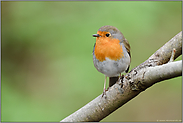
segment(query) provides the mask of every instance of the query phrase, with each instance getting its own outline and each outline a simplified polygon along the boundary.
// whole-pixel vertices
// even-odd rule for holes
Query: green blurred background
[[[131,52],[132,56],[131,69],[137,66],[149,57],[175,35],[181,31],[182,23],[182,1],[166,2],[152,1],[118,1],[112,2],[108,1],[102,2],[50,2],[12,2],[1,2],[2,12],[2,59],[1,104],[1,121],[6,121],[10,122],[17,121],[21,122],[30,121],[28,122],[42,121],[57,122],[74,112],[89,102],[102,93],[103,89],[104,75],[98,72],[93,65],[92,56],[93,45],[96,39],[92,37],[102,25],[111,25],[117,27],[124,35],[128,40],[131,46]],[[181,120],[181,95],[181,83],[182,77],[178,77],[173,79],[158,83],[146,90],[101,121],[119,121],[146,121],[169,120]],[[179,56],[178,60],[183,59]]]

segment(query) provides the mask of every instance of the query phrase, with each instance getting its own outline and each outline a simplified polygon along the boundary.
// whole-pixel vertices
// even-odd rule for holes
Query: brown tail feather
[[[116,83],[118,79],[118,77],[109,77],[109,87],[110,87]]]

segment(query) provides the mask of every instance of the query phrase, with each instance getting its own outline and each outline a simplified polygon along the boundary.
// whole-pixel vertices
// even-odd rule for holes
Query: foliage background
[[[102,93],[103,89],[104,75],[98,72],[93,65],[92,56],[93,45],[96,39],[92,37],[102,25],[111,25],[117,27],[124,35],[128,40],[132,49],[131,51],[132,55],[131,69],[143,62],[164,44],[174,36],[181,31],[182,24],[181,1],[163,1],[117,1],[113,2],[107,1],[99,2],[95,1],[85,2],[65,2],[61,1],[57,2],[5,2],[1,2],[2,11],[1,15],[2,27],[1,33],[2,49],[1,98],[1,121],[11,122],[16,121],[22,122],[29,121],[29,122],[42,121],[57,122],[74,112]],[[138,121],[181,120],[181,96],[181,83],[182,77],[179,77],[156,84],[139,95],[113,113],[101,121]]]

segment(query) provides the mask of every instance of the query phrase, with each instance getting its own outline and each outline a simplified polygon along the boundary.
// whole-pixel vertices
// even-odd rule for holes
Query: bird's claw
[[[106,96],[106,89],[104,89],[102,96],[102,97],[105,96]]]
[[[121,85],[120,83],[122,89],[123,85],[123,81],[124,75],[123,75],[119,77],[120,81]]]

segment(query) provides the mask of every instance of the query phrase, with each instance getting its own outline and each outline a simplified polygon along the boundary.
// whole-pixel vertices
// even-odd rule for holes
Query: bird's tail
[[[110,87],[115,84],[118,80],[118,77],[109,77],[109,87]]]

